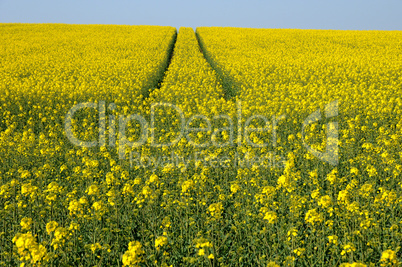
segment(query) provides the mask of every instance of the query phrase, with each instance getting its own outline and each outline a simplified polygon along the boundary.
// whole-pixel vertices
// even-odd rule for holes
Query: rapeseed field
[[[71,25],[55,24],[0,24],[0,166],[0,266],[399,266],[401,258],[402,196],[402,32],[255,29],[202,27],[198,29],[149,26]]]

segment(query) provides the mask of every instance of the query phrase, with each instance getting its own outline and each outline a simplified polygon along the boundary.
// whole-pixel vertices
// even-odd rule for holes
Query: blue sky
[[[274,1],[252,0],[244,1],[228,0],[178,1],[180,0],[169,1],[143,0],[145,1],[121,0],[116,1],[92,0],[0,0],[0,23],[16,22],[21,23],[58,23],[81,24],[115,24],[138,25],[165,25],[177,27],[186,26],[195,28],[201,26],[222,26],[264,28],[330,29],[351,30],[402,30],[402,0],[338,0],[302,1],[282,0]]]

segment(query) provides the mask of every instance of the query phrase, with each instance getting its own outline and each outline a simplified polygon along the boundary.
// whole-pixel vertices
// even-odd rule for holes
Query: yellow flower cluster
[[[168,242],[167,237],[165,236],[162,236],[158,237],[155,241],[155,247],[158,251],[160,248],[161,247],[167,244]]]
[[[352,262],[354,263],[343,263],[339,266],[342,267],[367,267],[367,265],[362,263],[356,262]]]
[[[219,203],[214,203],[209,206],[208,209],[208,213],[213,217],[220,218],[221,215],[223,210],[223,206],[221,202],[217,202]]]
[[[381,262],[381,266],[395,266],[398,264],[398,260],[396,254],[396,252],[392,250],[389,249],[384,251],[383,250],[382,255],[380,261]]]
[[[123,258],[123,266],[139,266],[139,262],[140,263],[143,261],[142,256],[142,254],[144,254],[141,243],[137,241],[133,241],[129,243],[129,245],[128,250],[124,253]]]
[[[29,262],[33,264],[37,264],[39,265],[41,261],[46,259],[45,258],[47,253],[46,247],[42,245],[37,243],[35,238],[30,231],[25,234],[17,233],[15,237],[14,237],[12,241],[14,242],[17,248],[20,258],[19,260],[23,262]]]

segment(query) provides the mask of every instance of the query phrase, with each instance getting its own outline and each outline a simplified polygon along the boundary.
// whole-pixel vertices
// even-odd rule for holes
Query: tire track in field
[[[237,94],[240,90],[239,86],[235,83],[234,79],[229,75],[225,75],[224,71],[212,58],[210,54],[207,50],[204,42],[199,34],[196,29],[195,33],[200,49],[200,50],[204,57],[211,67],[217,74],[218,77],[222,83],[222,86],[224,90],[225,98],[228,101],[232,100]]]
[[[194,30],[188,27],[181,27],[178,33],[172,54],[171,61],[164,75],[162,82],[150,93],[146,99],[148,101],[170,101],[174,104],[178,103],[183,104],[186,99],[196,106],[203,102],[209,99],[225,100],[225,91],[219,77],[204,56],[197,40]],[[170,91],[170,87],[176,87],[175,91]]]
[[[152,91],[156,89],[160,89],[165,78],[172,60],[177,41],[177,37],[178,33],[176,28],[176,31],[173,37],[173,39],[169,45],[168,50],[168,56],[166,61],[161,64],[165,65],[165,67],[164,68],[157,77],[156,81],[152,87],[145,91],[146,92],[142,95],[144,99],[148,99],[151,92]],[[163,43],[163,39],[161,43]]]

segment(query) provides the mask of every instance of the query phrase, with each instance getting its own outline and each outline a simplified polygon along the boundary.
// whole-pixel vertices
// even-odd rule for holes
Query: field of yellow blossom
[[[204,27],[198,29],[149,26],[73,25],[55,24],[0,24],[0,241],[0,266],[401,266],[402,210],[402,32],[255,29]]]

